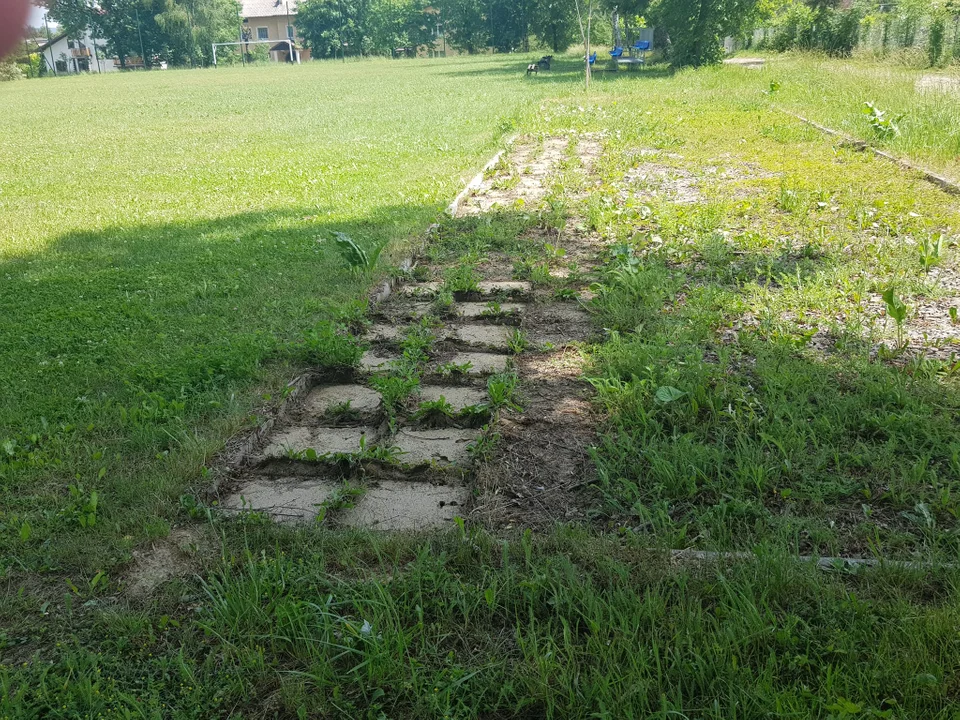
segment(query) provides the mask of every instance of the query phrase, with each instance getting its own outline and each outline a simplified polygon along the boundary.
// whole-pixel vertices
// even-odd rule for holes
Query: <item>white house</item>
[[[275,61],[286,62],[299,56],[300,60],[309,60],[310,51],[301,47],[301,40],[295,26],[298,0],[241,0],[243,29],[244,38],[266,44],[269,48],[271,59]],[[294,58],[290,58],[290,46],[287,41],[293,44]]]
[[[70,74],[86,72],[93,73],[113,72],[119,70],[119,63],[115,58],[106,56],[106,40],[92,38],[86,30],[81,37],[70,38],[66,33],[61,33],[46,41],[38,43],[37,52],[41,53],[48,70],[61,74]]]

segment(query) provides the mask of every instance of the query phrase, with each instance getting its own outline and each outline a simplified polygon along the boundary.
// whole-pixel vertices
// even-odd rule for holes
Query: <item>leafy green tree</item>
[[[655,0],[650,10],[655,24],[662,25],[668,34],[670,45],[669,51],[671,62],[674,66],[699,66],[719,62],[723,56],[723,37],[728,36],[737,36],[750,25],[758,9],[758,0]]]
[[[307,45],[311,48],[314,57],[337,57],[342,50],[345,54],[357,54],[363,51],[368,4],[365,0],[307,0],[298,5],[296,25]]]
[[[91,0],[42,0],[38,3],[47,10],[50,18],[56,21],[62,31],[70,35],[79,35],[92,26],[96,12]]]
[[[491,40],[492,4],[487,0],[442,0],[440,4],[441,16],[444,28],[451,45],[459,50],[472,53],[487,47]]]
[[[489,4],[490,45],[500,52],[522,51],[526,52],[530,50],[529,40],[531,32],[531,24],[536,10],[534,0],[492,0]]]
[[[368,34],[375,52],[389,54],[395,47],[417,47],[429,44],[433,39],[436,20],[425,0],[374,0],[369,16]]]
[[[578,40],[578,32],[575,3],[571,0],[538,0],[535,6],[533,21],[533,31],[536,37],[541,43],[550,47],[553,51],[558,53],[564,51]]]
[[[142,42],[147,64],[155,58],[176,64],[205,64],[210,62],[211,44],[235,39],[240,5],[234,0],[98,0],[96,4],[89,0],[46,0],[49,13],[70,35],[80,35],[89,29],[94,35],[107,41],[107,50],[120,58],[121,66],[125,66],[128,57],[140,55]]]
[[[93,16],[91,24],[93,33],[107,41],[107,52],[119,58],[121,67],[126,67],[128,57],[139,57],[141,53],[141,39],[143,42],[144,62],[156,52],[160,32],[147,5],[136,0],[101,0],[99,7]]]

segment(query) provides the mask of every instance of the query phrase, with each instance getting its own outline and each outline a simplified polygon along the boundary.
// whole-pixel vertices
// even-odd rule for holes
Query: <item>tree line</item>
[[[848,55],[867,22],[885,22],[890,8],[910,9],[911,17],[929,13],[933,16],[931,54],[937,53],[945,25],[959,13],[960,0],[855,0],[852,5],[836,0],[300,0],[295,21],[299,37],[317,59],[345,56],[392,55],[399,48],[412,49],[441,44],[469,54],[490,49],[500,52],[527,52],[541,47],[557,54],[582,42],[585,16],[593,16],[593,45],[612,44],[615,26],[625,44],[635,40],[641,27],[656,26],[655,44],[676,66],[697,66],[721,60],[724,36],[747,37],[756,27],[777,27],[776,36],[767,44],[774,49],[804,48]],[[148,63],[162,60],[174,65],[201,66],[211,63],[211,43],[235,41],[241,36],[240,5],[234,0],[42,0],[55,20],[69,33],[87,29],[107,42],[107,52],[121,59],[144,54]],[[265,56],[262,46],[255,51]],[[879,8],[871,13],[867,5]]]
[[[584,41],[582,22],[586,16],[594,16],[592,38],[595,43],[612,43],[614,22],[624,44],[637,39],[639,30],[651,24],[660,27],[660,45],[669,46],[672,60],[678,65],[698,65],[721,59],[724,35],[738,34],[755,21],[763,0],[303,0],[299,6],[297,25],[318,58],[340,54],[387,54],[396,48],[423,45],[434,41],[440,34],[451,47],[470,54],[490,47],[499,52],[529,52],[534,44],[558,53]]]
[[[123,67],[129,58],[143,56],[147,65],[162,61],[181,66],[206,66],[212,61],[211,43],[238,40],[240,5],[234,0],[96,0],[96,4],[88,0],[41,0],[50,18],[59,24],[62,31],[78,37],[88,30],[93,37],[106,41],[106,53],[119,58]]]
[[[412,49],[443,42],[459,51],[473,53],[490,49],[499,52],[527,52],[537,46],[559,53],[582,41],[581,22],[587,14],[594,16],[594,41],[604,43],[612,40],[611,19],[616,12],[617,26],[627,42],[649,22],[663,23],[664,41],[669,38],[678,64],[700,64],[719,57],[720,39],[748,20],[748,15],[760,0],[301,0],[295,22],[299,36],[315,57],[391,55],[399,48]],[[203,66],[211,63],[211,43],[236,41],[241,35],[240,4],[233,0],[42,0],[51,18],[70,34],[79,35],[86,30],[106,42],[106,52],[119,58],[122,66],[128,58],[143,55],[147,65],[161,61],[180,66]]]

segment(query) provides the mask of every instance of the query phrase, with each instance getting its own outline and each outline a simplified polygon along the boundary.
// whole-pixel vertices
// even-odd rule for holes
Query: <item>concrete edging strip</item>
[[[505,143],[507,147],[494,155],[486,164],[470,181],[447,207],[445,212],[451,216],[456,215],[463,201],[473,192],[481,186],[487,172],[494,168],[509,147],[515,141],[517,136],[511,136]]]
[[[890,560],[874,558],[824,557],[809,555],[797,555],[789,558],[800,563],[814,563],[819,569],[833,570],[845,567],[892,567],[900,569],[923,570],[938,568],[950,569],[955,568],[956,564],[919,561]],[[659,552],[665,552],[673,559],[679,561],[691,560],[705,562],[734,561],[755,561],[761,558],[752,552],[734,551],[721,551],[681,550],[673,549]]]
[[[795,113],[781,108],[776,108],[781,112],[798,120],[826,134],[841,138],[844,142],[861,151],[870,150],[876,155],[892,162],[904,169],[918,173],[925,179],[950,194],[960,195],[960,185],[942,176],[872,146],[865,141],[854,138],[840,131],[824,126]]]

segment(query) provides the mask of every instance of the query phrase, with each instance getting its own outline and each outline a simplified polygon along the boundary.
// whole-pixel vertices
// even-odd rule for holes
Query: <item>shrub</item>
[[[249,49],[246,56],[247,61],[252,63],[259,62],[268,62],[270,59],[269,46],[265,44],[254,44],[247,46]]]
[[[943,15],[937,14],[932,18],[929,30],[928,43],[928,58],[930,66],[935,66],[939,64],[943,54],[946,31],[946,22]]]
[[[21,79],[25,76],[18,66],[12,62],[6,61],[0,61],[0,82],[7,81],[12,81]]]
[[[858,42],[861,13],[858,9],[840,10],[831,9],[823,11],[820,18],[821,32],[819,39],[819,47],[830,55],[836,57],[849,57]]]
[[[854,8],[845,10],[828,7],[812,7],[801,2],[791,2],[776,20],[772,45],[775,50],[782,52],[792,49],[821,50],[832,56],[839,57],[850,57],[859,37],[859,30],[862,17],[860,10]]]
[[[800,2],[791,2],[777,20],[771,47],[780,52],[796,48],[809,49],[812,45],[812,33],[816,18],[816,13],[812,8]]]

